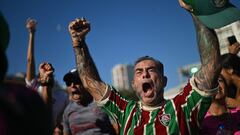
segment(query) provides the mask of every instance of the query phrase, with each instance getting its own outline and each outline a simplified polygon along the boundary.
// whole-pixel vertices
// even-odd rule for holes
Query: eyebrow
[[[155,66],[151,66],[146,68],[147,70],[152,69],[157,69],[157,67]],[[136,68],[135,71],[141,71],[145,68]]]

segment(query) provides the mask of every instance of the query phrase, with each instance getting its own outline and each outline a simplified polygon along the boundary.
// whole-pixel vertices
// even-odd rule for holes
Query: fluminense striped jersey
[[[201,91],[194,86],[192,82],[193,77],[188,84],[184,88],[182,92],[172,99],[164,101],[164,104],[158,107],[152,108],[142,106],[140,102],[130,101],[122,97],[115,89],[111,87],[111,93],[109,97],[99,102],[107,113],[118,121],[120,128],[120,135],[134,135],[132,134],[140,135],[176,135],[194,135],[198,134],[199,126],[205,115],[211,103],[212,95],[217,89],[209,91]]]

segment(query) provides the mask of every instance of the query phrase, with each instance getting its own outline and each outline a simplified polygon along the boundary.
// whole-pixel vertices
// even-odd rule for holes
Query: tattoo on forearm
[[[202,65],[202,66],[199,72],[196,73],[195,78],[196,76],[195,81],[198,87],[199,88],[204,90],[206,89],[210,89],[214,88],[218,85],[217,80],[218,77],[221,69],[220,66],[220,56],[219,43],[216,35],[214,31],[209,29],[199,22],[199,21],[194,15],[193,18],[195,25],[197,33],[197,41],[199,49],[200,57]]]
[[[94,63],[86,45],[85,42],[82,42],[80,46],[81,47],[75,47],[74,49],[76,58],[77,68],[78,72],[83,84],[86,85],[87,85],[89,92],[92,93],[96,94],[102,97],[103,95],[104,97],[103,89],[104,89],[102,85],[100,84],[101,80],[100,76],[99,75],[96,67]]]
[[[104,96],[104,92],[102,90],[105,88],[101,86],[103,85],[99,84],[99,82],[92,79],[87,76],[84,76],[85,79],[83,80],[86,80],[86,84],[90,87],[89,88],[90,93],[95,93],[96,95],[96,93],[102,97]]]

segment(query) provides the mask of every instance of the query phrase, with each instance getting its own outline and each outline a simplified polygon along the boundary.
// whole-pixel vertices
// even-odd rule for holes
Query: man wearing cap
[[[67,87],[67,91],[68,91],[70,101],[64,112],[63,117],[63,127],[64,135],[98,135],[115,134],[115,132],[113,128],[109,119],[108,115],[102,111],[100,107],[96,107],[98,106],[93,102],[93,98],[89,93],[88,91],[84,89],[81,81],[79,77],[78,73],[76,69],[74,69],[65,75],[63,79]]]

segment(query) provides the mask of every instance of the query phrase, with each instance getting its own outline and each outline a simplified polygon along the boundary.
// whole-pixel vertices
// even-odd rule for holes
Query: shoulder
[[[70,101],[69,102],[66,107],[64,111],[65,112],[67,112],[74,107],[74,102]]]

